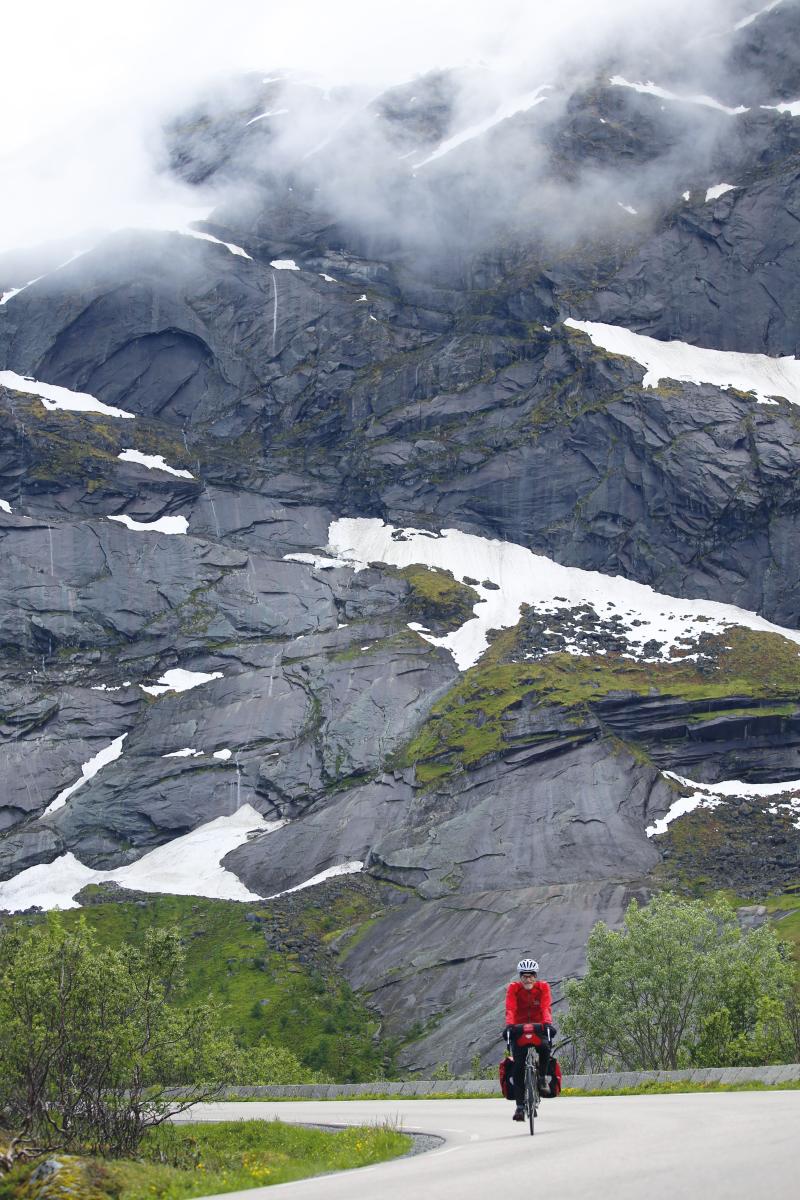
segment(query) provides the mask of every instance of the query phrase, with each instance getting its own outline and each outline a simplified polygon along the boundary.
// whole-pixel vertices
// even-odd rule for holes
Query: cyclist
[[[507,988],[505,1010],[506,1027],[503,1034],[511,1043],[514,1062],[514,1097],[516,1104],[513,1120],[524,1121],[524,1069],[529,1043],[519,1044],[513,1026],[536,1022],[544,1027],[543,1036],[537,1038],[537,1048],[539,1056],[540,1087],[544,1090],[544,1080],[550,1060],[551,1019],[551,991],[548,983],[537,979],[540,964],[532,958],[522,958],[518,964],[519,981],[512,981]]]

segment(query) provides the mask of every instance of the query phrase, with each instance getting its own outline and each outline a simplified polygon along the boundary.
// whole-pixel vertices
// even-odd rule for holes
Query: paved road
[[[439,1134],[446,1143],[435,1151],[381,1165],[275,1186],[227,1194],[227,1200],[351,1200],[400,1200],[447,1196],[465,1200],[487,1200],[532,1194],[566,1200],[684,1200],[749,1200],[761,1196],[771,1200],[795,1200],[800,1194],[800,1167],[797,1151],[800,1122],[800,1091],[581,1098],[562,1097],[544,1104],[533,1139],[525,1126],[511,1122],[511,1105],[501,1099],[478,1100],[224,1103],[196,1106],[193,1120],[272,1118],[305,1123],[368,1124],[389,1119],[399,1121],[406,1130]]]

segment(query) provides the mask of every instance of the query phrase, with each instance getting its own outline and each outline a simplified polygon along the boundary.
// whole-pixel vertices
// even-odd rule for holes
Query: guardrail
[[[327,1099],[375,1095],[396,1096],[415,1096],[459,1094],[499,1096],[499,1082],[493,1079],[455,1079],[451,1080],[421,1080],[398,1082],[377,1081],[355,1084],[306,1084],[250,1086],[238,1085],[225,1088],[225,1097],[232,1099]],[[771,1084],[800,1081],[800,1063],[772,1066],[728,1068],[708,1068],[673,1071],[614,1072],[564,1076],[564,1087],[585,1090],[611,1090],[627,1088],[648,1082],[690,1081],[696,1083],[733,1083],[756,1082]]]

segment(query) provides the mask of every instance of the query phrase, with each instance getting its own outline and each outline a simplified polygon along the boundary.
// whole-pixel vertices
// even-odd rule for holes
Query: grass
[[[795,644],[778,635],[736,628],[719,635],[701,635],[702,662],[643,663],[612,655],[579,657],[560,652],[535,661],[511,661],[518,652],[519,626],[497,636],[481,662],[469,670],[431,710],[430,716],[402,755],[402,765],[416,765],[419,782],[432,783],[511,747],[507,717],[522,704],[559,706],[577,711],[590,711],[593,702],[616,693],[681,698],[696,707],[687,717],[687,724],[723,716],[789,716],[800,699],[800,652]],[[525,744],[534,744],[535,737],[526,737]]]
[[[351,1128],[337,1133],[272,1121],[252,1120],[189,1126],[166,1125],[147,1133],[136,1160],[71,1159],[68,1165],[67,1190],[55,1192],[82,1200],[177,1200],[293,1181],[318,1174],[366,1166],[402,1155],[411,1148],[411,1138],[389,1125]],[[33,1193],[27,1183],[32,1167],[28,1165],[0,1178],[0,1200],[26,1200]]]
[[[252,1046],[264,1037],[271,1042],[289,1047],[309,1070],[319,1071],[338,1081],[360,1082],[382,1074],[386,1066],[372,1039],[378,1030],[378,1019],[342,977],[324,943],[350,930],[354,939],[362,923],[369,921],[373,902],[366,895],[340,887],[327,895],[325,901],[294,898],[290,907],[275,902],[267,906],[175,896],[152,896],[143,900],[97,903],[62,914],[66,927],[83,916],[103,944],[115,947],[126,941],[139,945],[148,929],[177,926],[185,946],[186,1005],[190,1005],[212,994],[226,1004],[229,1026],[241,1047]]]

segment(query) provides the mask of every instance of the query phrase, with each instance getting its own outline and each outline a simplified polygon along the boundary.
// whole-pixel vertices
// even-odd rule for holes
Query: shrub
[[[177,930],[149,931],[141,948],[124,945],[118,949],[101,948],[83,920],[67,931],[55,914],[45,924],[8,926],[0,931],[0,1105],[6,1123],[44,1147],[84,1148],[96,1153],[125,1154],[135,1150],[145,1130],[166,1120],[170,1112],[215,1094],[234,1061],[232,1041],[221,1028],[219,1007],[210,1002],[180,1009],[175,1002],[180,993],[182,952]],[[189,1085],[179,1101],[169,1099],[166,1084]]]
[[[791,1060],[795,1052],[792,1024],[794,973],[787,950],[768,925],[744,934],[730,905],[719,902],[712,906],[663,893],[642,909],[634,900],[628,908],[621,931],[613,931],[601,922],[594,926],[587,945],[587,973],[581,981],[571,981],[565,988],[570,1008],[561,1028],[574,1041],[576,1055],[596,1065],[614,1063],[628,1069],[673,1069],[690,1065],[754,1065]]]

